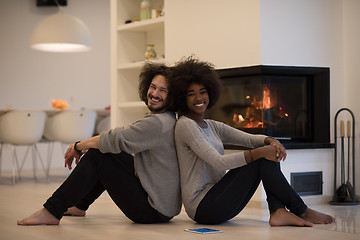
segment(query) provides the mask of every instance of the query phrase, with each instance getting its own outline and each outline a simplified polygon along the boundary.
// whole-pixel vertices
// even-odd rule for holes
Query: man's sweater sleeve
[[[118,153],[122,151],[132,154],[146,150],[151,148],[156,145],[162,130],[162,124],[160,120],[153,114],[149,114],[144,118],[126,127],[120,127],[105,131],[100,135],[99,144],[99,150],[103,153]]]

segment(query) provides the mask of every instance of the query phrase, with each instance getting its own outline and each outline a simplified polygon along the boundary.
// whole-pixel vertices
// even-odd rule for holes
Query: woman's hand
[[[282,160],[284,161],[286,159],[287,155],[285,148],[278,140],[268,137],[265,139],[265,143],[275,148],[276,150],[276,161],[279,162]]]
[[[249,153],[247,159],[251,159],[252,160],[246,162],[248,163],[257,160],[261,158],[264,158],[270,161],[279,162],[282,160],[285,160],[286,156],[286,152],[284,147],[279,143],[280,144],[276,144],[274,141],[274,144],[269,144],[252,150],[247,152]]]
[[[79,161],[82,154],[79,154],[74,148],[74,144],[73,144],[69,146],[65,153],[65,167],[69,167],[68,168],[70,171],[72,168],[72,164],[75,157],[75,162],[77,165]]]
[[[268,160],[276,162],[280,162],[281,160],[281,159],[277,152],[277,148],[275,146],[267,145],[259,148],[258,149],[261,153],[262,157]]]

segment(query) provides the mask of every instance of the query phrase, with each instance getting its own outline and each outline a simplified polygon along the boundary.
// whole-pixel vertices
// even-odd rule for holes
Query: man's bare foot
[[[331,216],[314,210],[308,207],[304,214],[303,213],[300,217],[315,224],[327,224],[334,223],[336,219]]]
[[[58,225],[60,221],[54,216],[44,208],[42,208],[42,209],[34,213],[28,217],[17,222],[18,225],[26,226],[27,225]]]
[[[64,213],[64,215],[69,216],[84,216],[86,215],[86,211],[81,210],[74,206],[70,208],[68,208],[67,212]]]
[[[284,208],[279,208],[274,212],[270,214],[269,224],[272,226],[297,226],[312,227],[313,225],[312,223],[304,219],[299,217],[292,213],[288,211]]]

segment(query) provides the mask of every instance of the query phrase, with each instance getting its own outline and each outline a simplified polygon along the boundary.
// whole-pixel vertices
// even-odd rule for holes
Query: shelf
[[[119,64],[118,67],[119,70],[124,70],[137,69],[141,69],[143,66],[147,61],[157,63],[165,63],[165,59],[163,58],[156,58],[158,59],[153,59],[145,61],[139,61],[131,63],[127,63]]]
[[[144,102],[140,101],[138,97],[138,82],[137,80],[142,69],[147,62],[161,63],[165,64],[165,16],[151,19],[124,24],[126,19],[130,19],[138,14],[141,0],[111,0],[111,8],[113,9],[111,19],[111,46],[115,49],[112,52],[111,77],[112,89],[111,104],[114,108],[111,115],[111,121],[113,126],[125,126],[132,123],[137,120],[141,119],[150,112]],[[145,60],[145,52],[147,44],[153,44],[157,53],[158,58],[155,59]],[[156,6],[163,7],[165,0],[154,0],[153,2]]]
[[[135,32],[146,32],[151,31],[155,29],[163,28],[164,27],[165,17],[163,16],[158,18],[140,21],[138,21],[131,23],[118,26],[117,30],[120,32],[126,32],[124,31]]]

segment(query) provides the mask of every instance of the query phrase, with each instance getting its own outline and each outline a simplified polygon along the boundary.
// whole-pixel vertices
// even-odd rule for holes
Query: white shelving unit
[[[148,109],[138,96],[138,80],[141,69],[145,62],[145,50],[147,44],[154,44],[158,59],[150,60],[154,62],[165,62],[165,43],[164,39],[165,17],[163,16],[157,18],[140,21],[135,21],[131,23],[125,24],[125,21],[140,17],[140,6],[141,0],[111,0],[111,87],[111,127],[124,126],[144,117],[148,113]],[[152,0],[153,4],[153,8],[163,8],[164,0]]]

